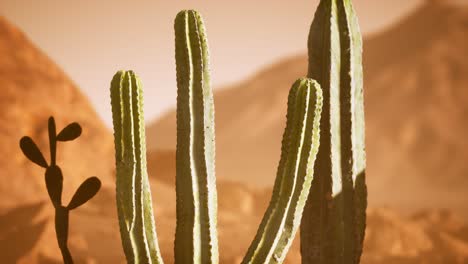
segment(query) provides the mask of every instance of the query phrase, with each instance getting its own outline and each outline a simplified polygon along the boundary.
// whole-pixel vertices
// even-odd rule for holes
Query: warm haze
[[[87,95],[101,117],[110,128],[111,124],[110,103],[108,92],[110,78],[118,69],[132,69],[142,77],[147,98],[151,98],[151,102],[145,105],[146,120],[153,120],[170,107],[175,105],[176,89],[174,51],[173,20],[179,10],[195,8],[202,13],[206,21],[211,52],[212,80],[215,87],[235,83],[252,75],[261,68],[287,56],[304,53],[306,46],[305,40],[317,5],[317,0],[271,1],[266,0],[254,1],[249,0],[227,1],[169,1],[163,0],[121,1],[69,1],[47,0],[42,1],[20,0],[0,0],[0,14],[16,24],[44,51],[65,70]],[[364,34],[370,34],[389,26],[421,4],[423,0],[355,0],[355,4]]]
[[[134,69],[141,77],[145,86],[145,104],[148,138],[148,166],[160,246],[166,263],[172,263],[175,225],[175,122],[174,107],[176,98],[173,20],[179,9],[198,8],[205,17],[211,51],[212,76],[215,85],[217,174],[220,263],[239,263],[254,235],[271,195],[271,187],[279,159],[281,134],[284,128],[287,93],[293,81],[306,73],[306,44],[309,27],[317,2],[313,0],[271,1],[135,1],[45,1],[0,0],[0,89],[0,263],[60,263],[60,255],[55,238],[52,209],[45,186],[43,171],[26,159],[19,149],[18,142],[23,135],[30,135],[43,151],[47,151],[47,117],[55,115],[59,128],[75,120],[83,126],[83,134],[77,141],[60,146],[58,158],[65,175],[64,201],[68,201],[72,193],[85,178],[96,174],[104,184],[97,196],[71,216],[69,247],[78,263],[124,263],[115,203],[115,162],[110,121],[109,83],[117,68]],[[388,1],[354,0],[364,33],[364,45],[367,169],[369,200],[366,235],[362,264],[465,264],[468,260],[467,190],[468,186],[468,119],[468,66],[467,62],[468,10],[464,0]],[[285,263],[300,263],[299,240],[297,235]]]

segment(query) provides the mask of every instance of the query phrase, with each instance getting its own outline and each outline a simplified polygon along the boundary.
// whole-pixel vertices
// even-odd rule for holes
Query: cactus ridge
[[[282,152],[271,200],[257,233],[242,263],[282,263],[291,244],[300,222],[300,218],[308,193],[313,176],[313,166],[319,143],[319,125],[322,103],[322,92],[317,82],[304,78],[296,81],[290,91],[288,103],[287,121],[282,143]]]
[[[120,228],[124,252],[129,263],[163,263],[158,244],[153,214],[146,164],[145,134],[144,125],[142,85],[139,80],[132,71],[119,71],[114,77],[111,83],[111,98],[114,126],[114,132],[116,155],[116,194]]]
[[[321,124],[321,140],[315,169],[318,174],[312,185],[302,222],[301,233],[301,251],[303,263],[359,263],[364,236],[365,224],[365,212],[367,204],[365,180],[364,118],[362,78],[362,42],[357,19],[350,0],[321,0],[309,33],[309,77],[316,78],[323,88],[324,98],[323,118]]]
[[[340,97],[342,108],[341,115],[342,153],[345,158],[342,158],[342,171],[345,184],[343,190],[346,211],[344,217],[345,227],[345,244],[344,259],[349,260],[353,263],[359,263],[364,239],[366,219],[367,195],[367,191],[365,183],[365,169],[366,165],[365,146],[364,98],[363,89],[362,46],[362,40],[357,18],[356,14],[350,0],[339,1],[340,23],[341,43],[343,47],[342,57]]]
[[[177,163],[176,174],[177,210],[177,222],[175,244],[175,263],[218,263],[217,220],[217,199],[214,160],[215,156],[214,113],[213,95],[210,84],[208,47],[205,30],[201,16],[194,10],[184,10],[179,13],[175,19],[176,57],[177,79],[178,88],[177,99],[177,146],[176,159]]]

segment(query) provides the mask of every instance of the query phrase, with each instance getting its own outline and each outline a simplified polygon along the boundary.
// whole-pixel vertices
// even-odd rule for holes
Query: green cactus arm
[[[113,116],[116,157],[116,196],[121,236],[125,254],[129,263],[163,263],[158,244],[153,214],[150,190],[146,168],[146,158],[142,87],[140,81],[133,72],[120,71],[114,77],[111,83],[111,100]]]
[[[281,153],[277,174],[273,188],[272,195],[269,205],[265,213],[261,223],[258,229],[255,237],[244,258],[243,263],[247,263],[252,260],[253,256],[258,251],[261,241],[259,240],[264,240],[265,233],[267,225],[270,223],[272,214],[276,208],[278,203],[279,197],[279,193],[281,189],[281,185],[283,181],[283,174],[280,169],[284,168],[289,150],[290,139],[293,125],[293,119],[295,107],[290,107],[295,104],[297,99],[298,87],[293,85],[289,93],[288,100],[288,108],[286,117],[287,117],[286,127],[283,135]]]
[[[302,263],[358,263],[361,252],[365,226],[366,192],[364,177],[365,162],[364,141],[364,117],[362,83],[362,42],[356,17],[350,0],[321,0],[311,27],[309,38],[309,77],[317,79],[324,91],[324,105],[321,126],[321,142],[315,168],[318,176],[313,182],[301,225],[301,245]]]
[[[287,121],[282,143],[282,151],[278,171],[270,204],[265,214],[256,236],[242,263],[282,263],[297,231],[313,177],[313,167],[319,144],[319,127],[322,104],[322,92],[317,82],[304,78],[296,81],[290,91],[288,103]]]
[[[125,71],[119,71],[114,76],[111,82],[111,100],[113,120],[115,153],[116,159],[116,201],[120,231],[124,252],[129,263],[133,262],[134,255],[132,244],[130,238],[130,227],[134,220],[134,202],[132,193],[133,191],[128,192],[128,189],[122,188],[125,186],[133,187],[133,177],[125,177],[124,169],[125,171],[123,152],[124,148],[123,127],[123,107],[122,90]],[[128,208],[124,208],[124,204],[128,206]],[[123,200],[127,200],[126,204]]]
[[[313,115],[309,114],[307,122],[308,126],[312,126],[312,128],[306,127],[304,142],[304,154],[308,154],[302,156],[301,165],[298,172],[300,174],[305,175],[305,177],[299,177],[297,181],[295,190],[291,199],[293,201],[289,210],[280,240],[283,243],[279,243],[275,250],[276,257],[274,263],[282,263],[298,229],[301,221],[303,212],[310,189],[314,173],[314,166],[320,142],[320,122],[323,100],[322,90],[317,82],[313,81],[311,84],[315,89],[311,91],[315,91],[314,104],[311,110],[313,109]]]
[[[278,167],[278,171],[273,188],[272,195],[269,205],[265,213],[256,235],[244,258],[242,263],[254,262],[254,257],[263,245],[265,239],[267,226],[271,224],[272,216],[276,209],[279,201],[281,188],[284,181],[284,175],[283,171],[289,154],[291,141],[290,139],[294,125],[295,111],[296,110],[293,106],[296,104],[298,95],[299,87],[294,84],[289,93],[288,100],[287,121],[285,130],[283,135],[282,144],[281,155]]]
[[[362,46],[362,39],[357,18],[351,0],[344,0],[339,2],[338,6],[340,14],[340,26],[342,50],[341,59],[342,63],[341,70],[341,127],[342,135],[341,142],[343,185],[345,234],[344,235],[344,259],[349,260],[350,263],[359,263],[363,245],[366,221],[367,191],[365,183],[365,169],[366,165],[365,146],[364,98],[363,89]]]
[[[177,140],[176,163],[177,222],[175,244],[175,263],[218,263],[218,247],[216,226],[217,222],[217,199],[214,162],[215,150],[214,114],[213,95],[210,85],[208,48],[204,25],[201,17],[195,10],[180,11],[175,20],[176,59],[178,92],[177,101]]]

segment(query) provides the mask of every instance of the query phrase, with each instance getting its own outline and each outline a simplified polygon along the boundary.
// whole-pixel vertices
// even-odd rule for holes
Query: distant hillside
[[[102,123],[88,101],[79,90],[49,58],[40,51],[16,28],[0,17],[0,147],[0,169],[0,192],[2,196],[8,196],[12,199],[1,199],[0,204],[33,201],[40,199],[48,199],[47,192],[44,186],[43,170],[26,159],[19,148],[19,141],[22,136],[29,135],[37,142],[44,153],[48,155],[48,143],[47,122],[48,116],[54,116],[59,130],[69,123],[75,121],[79,122],[83,128],[83,134],[79,139],[70,143],[59,144],[58,153],[58,163],[63,169],[65,176],[65,193],[75,190],[82,181],[92,175],[98,175],[107,185],[111,182],[113,145],[112,136]]]
[[[0,263],[56,263],[61,258],[55,237],[54,224],[54,214],[45,185],[44,170],[26,159],[19,148],[19,141],[22,136],[27,135],[31,136],[39,146],[49,161],[47,120],[52,114],[56,119],[58,130],[69,123],[76,121],[82,125],[83,131],[81,137],[72,142],[63,143],[58,146],[57,161],[64,174],[63,202],[67,203],[79,185],[89,176],[98,176],[103,183],[103,189],[86,206],[73,212],[70,219],[70,247],[78,263],[83,263],[96,258],[111,264],[124,255],[120,250],[109,250],[120,247],[113,190],[113,174],[114,160],[112,134],[105,127],[87,100],[69,78],[18,29],[0,17],[0,182]],[[101,243],[97,238],[106,238],[111,242]],[[98,248],[97,243],[103,244]]]
[[[365,88],[367,133],[368,177],[371,205],[391,205],[410,209],[416,207],[444,207],[468,209],[468,198],[465,194],[468,186],[468,139],[465,135],[468,131],[468,67],[468,6],[454,6],[450,1],[428,1],[410,15],[384,32],[365,38],[364,47]],[[285,115],[288,90],[295,79],[306,74],[307,56],[297,56],[280,62],[260,72],[248,80],[215,92],[216,115],[217,171],[219,177],[266,186],[273,183],[279,157],[281,136],[285,125]],[[150,126],[148,130],[150,149],[159,150],[173,149],[175,145],[175,113],[170,112]]]

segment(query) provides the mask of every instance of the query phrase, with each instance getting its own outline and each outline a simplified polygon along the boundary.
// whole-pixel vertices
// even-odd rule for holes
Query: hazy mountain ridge
[[[368,179],[371,204],[396,206],[404,209],[434,207],[448,207],[467,211],[468,198],[464,194],[468,188],[468,139],[464,135],[468,130],[468,94],[463,87],[468,87],[468,49],[468,6],[452,5],[450,1],[428,1],[406,18],[384,31],[364,39],[365,100],[366,112]],[[280,62],[262,71],[251,78],[238,84],[215,92],[217,155],[217,173],[219,177],[262,185],[271,185],[275,176],[280,149],[280,144],[285,122],[287,94],[294,80],[306,74],[307,56],[298,56]],[[175,145],[175,114],[171,111],[148,128],[149,147],[158,150],[173,149]]]
[[[394,27],[367,40],[364,61],[367,70],[365,75],[367,116],[369,175],[380,174],[381,180],[375,190],[381,192],[387,190],[389,185],[395,190],[404,190],[398,194],[401,200],[414,200],[414,191],[418,190],[419,202],[426,206],[466,208],[467,199],[460,199],[460,195],[468,188],[468,164],[465,160],[468,155],[468,139],[463,136],[468,130],[468,92],[463,88],[468,87],[468,64],[466,60],[468,51],[465,47],[468,45],[468,6],[454,6],[442,1],[436,1],[429,3]],[[434,199],[423,199],[427,197]]]
[[[25,35],[0,17],[0,53],[1,57],[0,70],[0,118],[1,122],[0,133],[1,156],[0,163],[1,172],[0,183],[0,192],[4,195],[9,194],[17,202],[36,201],[41,197],[32,197],[36,195],[48,198],[47,193],[43,185],[44,170],[26,159],[19,148],[19,139],[25,135],[31,136],[39,146],[47,160],[49,160],[47,122],[48,117],[53,115],[57,123],[57,129],[61,129],[70,123],[76,121],[83,126],[83,135],[75,141],[58,144],[58,165],[62,167],[65,179],[65,193],[76,189],[83,180],[92,175],[98,175],[107,186],[112,182],[112,152],[112,136],[102,123],[88,101],[79,90],[49,58],[31,44]],[[17,185],[8,177],[14,177],[19,182],[28,182],[27,186],[23,184]]]

